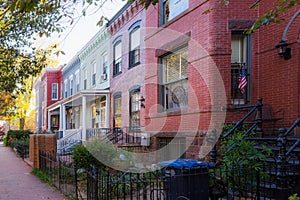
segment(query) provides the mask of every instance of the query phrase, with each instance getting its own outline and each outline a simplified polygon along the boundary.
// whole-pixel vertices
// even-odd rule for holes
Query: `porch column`
[[[51,130],[51,117],[50,110],[47,110],[48,116],[48,123],[47,121],[48,125],[47,130],[49,133]]]
[[[108,94],[106,94],[106,102],[105,117],[105,124],[106,128],[110,128],[110,95]]]
[[[63,132],[63,136],[65,136],[66,126],[66,109],[65,105],[62,105],[62,122]]]
[[[61,103],[59,109],[60,114],[59,121],[59,130],[60,132],[64,130],[63,125],[63,115],[64,117],[63,111],[63,107]]]
[[[82,98],[82,141],[86,141],[86,98],[84,95]]]

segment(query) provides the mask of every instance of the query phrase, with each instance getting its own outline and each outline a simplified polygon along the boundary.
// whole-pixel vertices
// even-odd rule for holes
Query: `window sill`
[[[172,116],[179,116],[183,114],[187,114],[188,112],[187,107],[185,108],[180,109],[166,110],[162,111],[156,114],[158,115],[155,116],[159,117]]]
[[[142,63],[138,62],[134,64],[131,65],[131,67],[130,65],[128,69],[134,68],[135,67],[141,64]]]
[[[119,72],[115,74],[114,73],[113,78],[114,78],[119,75],[123,73],[121,72]]]

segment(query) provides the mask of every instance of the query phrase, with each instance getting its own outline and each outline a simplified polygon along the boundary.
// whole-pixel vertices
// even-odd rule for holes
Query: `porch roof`
[[[59,109],[60,105],[67,105],[78,106],[82,104],[82,97],[86,97],[87,98],[86,101],[89,102],[94,100],[99,97],[108,95],[111,92],[108,90],[83,90],[73,95],[55,103],[49,106],[48,105],[48,110],[51,111],[58,109]]]

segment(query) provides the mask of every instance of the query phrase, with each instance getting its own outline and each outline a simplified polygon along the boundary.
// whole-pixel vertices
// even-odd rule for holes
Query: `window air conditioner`
[[[101,80],[107,80],[107,74],[105,73],[104,72],[101,76]]]

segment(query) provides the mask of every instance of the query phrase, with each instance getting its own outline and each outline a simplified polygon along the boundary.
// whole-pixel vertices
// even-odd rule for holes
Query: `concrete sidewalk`
[[[32,168],[14,153],[11,149],[0,144],[0,200],[42,200],[46,199],[55,200],[65,200],[64,196],[58,191],[47,184],[42,182],[38,178],[31,174]]]

